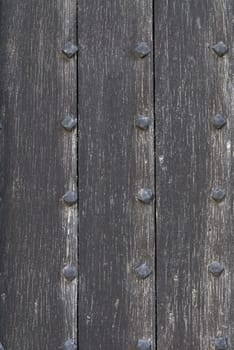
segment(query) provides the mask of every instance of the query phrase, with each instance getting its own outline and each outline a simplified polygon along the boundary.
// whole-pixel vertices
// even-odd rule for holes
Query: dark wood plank
[[[76,1],[13,1],[5,2],[1,1],[0,22],[0,62],[1,80],[0,84],[1,120],[4,126],[0,136],[4,138],[4,153],[1,149],[1,172],[4,178],[1,188],[2,201],[1,205],[0,270],[1,274],[0,281],[0,340],[4,346],[5,350],[22,349],[26,350],[61,349],[67,339],[76,337],[76,281],[65,283],[62,271],[65,264],[71,263],[76,264],[77,255],[76,208],[66,208],[61,200],[64,192],[76,187],[76,134],[65,133],[60,123],[67,113],[77,114],[77,94],[76,59],[66,60],[60,51],[67,40],[76,40]]]
[[[157,268],[158,348],[171,350],[180,349],[215,349],[215,337],[228,337],[229,348],[233,347],[233,314],[232,310],[233,292],[233,231],[232,227],[233,207],[232,203],[233,165],[232,155],[233,131],[233,74],[232,55],[233,35],[232,28],[233,4],[231,0],[213,1],[172,1],[164,2],[155,0],[155,64],[156,87],[155,97],[156,115],[157,169],[156,173],[157,193]],[[229,54],[220,59],[209,47],[222,40],[229,46]],[[212,191],[217,185],[226,190],[226,199],[217,205],[211,198]],[[211,125],[211,118],[219,112],[227,119],[227,125],[218,131]],[[208,270],[208,266],[216,260],[226,268],[220,277],[214,277]]]
[[[79,305],[79,340],[80,348],[89,350],[98,349],[104,350],[115,349],[135,349],[139,339],[151,339],[154,348],[154,241],[154,204],[146,205],[136,200],[137,191],[143,187],[154,188],[154,147],[153,120],[150,129],[144,132],[135,127],[135,119],[138,114],[147,114],[153,119],[153,54],[141,59],[135,57],[132,52],[138,42],[146,41],[152,50],[152,2],[130,1],[80,0],[78,4],[78,27],[80,51],[78,64],[79,90],[79,223],[80,230],[79,247],[80,298]],[[152,275],[143,281],[138,278],[134,268],[143,263],[147,263],[153,271]]]

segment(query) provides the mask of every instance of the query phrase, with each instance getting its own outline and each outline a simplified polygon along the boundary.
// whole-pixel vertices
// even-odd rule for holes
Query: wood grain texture
[[[63,45],[69,40],[76,40],[76,1],[65,0],[42,2],[34,0],[30,1],[15,1],[11,0],[0,4],[0,69],[1,73],[0,92],[1,117],[4,127],[0,138],[4,145],[4,153],[1,148],[1,171],[4,175],[4,183],[0,190],[2,198],[1,208],[0,269],[1,274],[0,281],[0,340],[6,350],[22,349],[26,350],[61,349],[67,338],[76,338],[76,281],[70,284],[64,282],[62,272],[64,264],[71,262],[75,265],[77,260],[76,237],[76,207],[66,209],[61,200],[62,195],[69,189],[76,188],[75,132],[70,134],[64,132],[60,123],[67,113],[76,114],[77,110],[77,67],[75,58],[69,61],[65,59],[61,52]]]
[[[143,59],[136,59],[132,52],[138,42],[146,41],[152,49],[152,9],[151,2],[137,1],[80,0],[78,4],[78,31],[80,51],[78,63],[79,99],[79,223],[80,230],[79,245],[79,271],[80,275],[79,306],[79,348],[90,350],[97,349],[104,350],[135,349],[138,339],[151,339],[154,348],[154,318],[155,314],[154,285],[154,204],[144,205],[136,200],[136,194],[141,187],[154,187],[154,144],[153,121],[149,131],[144,132],[136,129],[134,120],[139,113],[149,115],[153,120],[153,53]],[[153,270],[153,274],[143,281],[138,279],[134,270],[140,264],[146,262]]]
[[[233,69],[233,2],[228,0],[216,1],[155,1],[155,66],[156,88],[155,93],[156,123],[156,152],[157,168],[156,172],[157,204],[157,271],[158,347],[169,350],[182,349],[214,349],[214,339],[218,336],[228,337],[229,348],[233,347],[233,313],[232,309],[233,297],[233,185]],[[229,54],[223,58],[218,58],[209,47],[222,40],[229,48]],[[225,201],[217,205],[211,198],[211,192],[217,185],[225,189],[227,195]],[[215,130],[211,124],[211,118],[218,113],[224,114],[228,124],[221,130]],[[225,271],[219,278],[208,273],[208,265],[214,261],[218,261],[224,265]]]

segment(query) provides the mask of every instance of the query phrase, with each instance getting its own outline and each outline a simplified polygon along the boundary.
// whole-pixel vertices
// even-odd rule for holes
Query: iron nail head
[[[74,116],[69,115],[65,117],[61,123],[63,127],[65,130],[70,132],[76,127],[77,123],[77,118],[72,117]]]
[[[76,204],[78,198],[77,197],[77,193],[73,191],[69,191],[65,193],[63,197],[63,201],[69,206],[71,206],[75,204]]]
[[[145,279],[151,275],[152,273],[152,269],[145,263],[142,264],[136,268],[135,267],[135,271],[141,279]]]
[[[214,275],[215,277],[219,277],[222,273],[224,270],[224,269],[223,265],[216,261],[212,262],[208,267],[208,271]]]
[[[70,41],[66,43],[63,48],[62,51],[65,56],[70,59],[71,58],[78,52],[78,46],[74,44]]]
[[[137,127],[142,130],[148,130],[151,123],[151,118],[147,116],[141,115],[139,115],[136,120],[136,127]]]
[[[134,50],[135,56],[138,58],[142,58],[140,59],[144,58],[150,54],[151,50],[147,43],[143,41],[143,42],[138,43]]]
[[[213,200],[217,202],[221,202],[225,197],[225,195],[226,195],[224,190],[221,188],[217,188],[213,190],[212,195]]]
[[[137,346],[137,350],[151,350],[151,341],[149,340],[141,339],[139,340],[138,341]]]
[[[212,46],[212,50],[216,53],[217,56],[222,57],[226,54],[227,54],[228,50],[228,48],[224,42],[222,41],[221,41],[216,44]]]
[[[215,115],[212,119],[212,122],[213,126],[217,129],[221,129],[226,123],[226,121],[224,117],[220,114]]]
[[[215,350],[224,350],[228,349],[228,345],[227,338],[222,336],[218,336],[220,337],[216,337],[215,340]]]
[[[77,350],[77,345],[73,339],[69,339],[65,342],[64,346],[64,350]]]
[[[63,274],[67,281],[72,282],[77,276],[77,270],[76,266],[72,265],[69,265],[65,266],[63,270]]]
[[[150,204],[152,202],[154,195],[153,196],[153,191],[151,189],[147,188],[145,188],[141,189],[138,193],[137,198],[140,202],[147,204]]]

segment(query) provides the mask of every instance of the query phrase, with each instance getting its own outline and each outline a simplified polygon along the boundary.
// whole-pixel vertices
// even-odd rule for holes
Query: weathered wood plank
[[[233,209],[232,200],[233,168],[232,164],[233,136],[233,73],[232,56],[233,34],[232,27],[233,5],[231,0],[213,1],[163,1],[155,0],[155,37],[156,115],[157,169],[156,173],[157,193],[157,270],[158,348],[168,349],[214,349],[216,336],[228,337],[229,347],[233,346],[233,314],[230,310],[233,297],[233,252],[232,223]],[[208,46],[223,40],[229,47],[229,54],[220,59]],[[227,125],[218,131],[212,126],[211,118],[219,112],[227,119]],[[212,191],[218,185],[226,191],[226,199],[217,205],[211,198]],[[220,277],[214,277],[208,270],[208,266],[216,260],[225,266],[225,270]]]
[[[0,339],[6,350],[21,349],[29,350],[54,349],[62,349],[67,338],[76,338],[76,281],[65,283],[62,271],[64,265],[69,263],[76,264],[77,255],[76,242],[76,207],[66,209],[61,200],[62,194],[76,186],[76,135],[64,132],[60,123],[67,113],[77,114],[77,94],[76,59],[67,60],[60,51],[67,40],[76,40],[76,1],[65,0],[40,2],[31,0],[1,2],[0,23],[1,118],[4,127],[0,136],[4,136],[4,155],[1,162],[1,171],[4,177],[4,185],[1,189],[2,203],[1,227],[0,302]]]
[[[81,349],[100,349],[104,350],[115,349],[135,349],[138,339],[151,339],[154,348],[154,217],[154,204],[145,205],[136,200],[137,191],[143,187],[154,188],[154,144],[153,121],[148,131],[136,130],[135,119],[138,114],[147,114],[153,119],[153,53],[142,59],[133,56],[133,50],[138,42],[146,41],[152,50],[152,2],[130,1],[80,0],[78,4],[79,42],[80,49],[78,66],[79,88],[79,223],[80,230],[79,247],[80,300],[79,305],[79,344]],[[153,271],[152,275],[143,281],[138,278],[134,270],[141,263],[147,263]]]

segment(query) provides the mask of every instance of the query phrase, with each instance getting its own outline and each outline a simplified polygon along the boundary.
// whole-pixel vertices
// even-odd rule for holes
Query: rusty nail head
[[[224,268],[219,262],[215,261],[211,263],[208,267],[208,271],[214,275],[215,277],[219,277],[222,273],[224,270]]]
[[[151,341],[143,339],[139,339],[141,340],[138,340],[137,346],[137,350],[150,350],[151,348]]]
[[[68,193],[67,191],[63,197],[64,202],[69,206],[71,206],[75,204],[76,204],[77,200],[77,193],[73,191],[68,191]]]
[[[77,350],[77,345],[74,341],[73,339],[70,339],[66,341],[64,345],[64,350]]]
[[[151,275],[152,271],[153,270],[149,267],[148,267],[146,263],[145,263],[141,265],[136,268],[135,271],[141,279],[145,279]]]
[[[221,41],[216,44],[212,46],[212,50],[220,57],[223,57],[228,51],[228,49],[226,45]]]
[[[220,188],[217,188],[213,190],[212,195],[213,200],[215,200],[216,202],[220,202],[225,198],[225,194],[226,195],[224,190]]]
[[[145,42],[141,42],[135,47],[134,52],[136,57],[139,58],[143,58],[147,56],[151,51],[151,50],[147,43]]]
[[[218,114],[216,115],[212,118],[212,122],[213,126],[217,129],[221,129],[226,123],[226,121],[224,117],[222,115]]]
[[[77,276],[77,270],[75,266],[73,265],[68,265],[64,267],[63,272],[65,278],[70,282],[74,280]]]
[[[151,189],[145,188],[143,189],[142,189],[138,192],[137,199],[143,203],[148,204],[150,204],[153,199],[154,195],[153,197],[153,191]]]
[[[64,118],[64,119],[61,123],[64,129],[68,131],[71,131],[76,127],[77,123],[77,118],[75,118],[72,116],[69,115]]]
[[[78,52],[78,47],[71,42],[70,41],[66,43],[62,51],[65,55],[66,57],[70,59],[71,58]]]
[[[136,123],[135,123],[137,127],[143,130],[148,130],[151,123],[151,118],[143,115],[139,115],[136,120]]]
[[[218,336],[220,337],[216,337],[215,340],[215,350],[224,350],[228,349],[228,346],[227,339],[228,338],[224,337]]]

